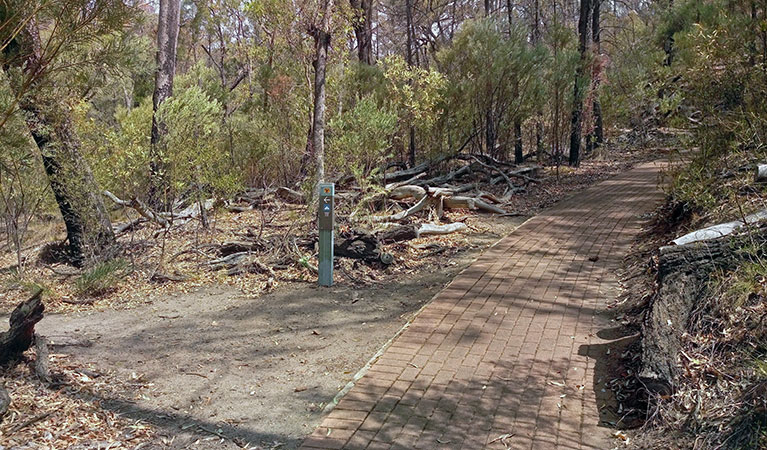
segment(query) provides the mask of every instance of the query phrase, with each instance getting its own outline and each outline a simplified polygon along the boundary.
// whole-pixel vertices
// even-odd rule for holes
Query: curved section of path
[[[572,196],[528,221],[489,250],[441,291],[344,397],[303,444],[303,448],[423,448],[606,449],[615,445],[601,415],[608,390],[599,374],[599,361],[609,354],[611,344],[596,335],[611,325],[603,312],[608,301],[616,296],[617,282],[616,271],[641,225],[641,215],[653,209],[662,197],[657,187],[658,163],[647,163]]]

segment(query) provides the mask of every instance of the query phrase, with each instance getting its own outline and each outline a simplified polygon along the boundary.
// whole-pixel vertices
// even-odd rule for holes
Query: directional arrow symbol
[[[331,202],[331,198],[329,197],[323,197],[324,204],[325,203],[329,203]]]

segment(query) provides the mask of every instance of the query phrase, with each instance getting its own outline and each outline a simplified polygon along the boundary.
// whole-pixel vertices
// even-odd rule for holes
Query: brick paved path
[[[422,448],[471,449],[490,448],[549,449],[610,448],[617,443],[600,421],[599,398],[606,396],[599,372],[600,356],[603,360],[609,346],[595,334],[611,325],[602,312],[617,287],[615,272],[640,226],[640,215],[651,210],[661,197],[656,187],[658,166],[650,162],[583,191],[529,220],[489,250],[441,291],[344,397],[303,444],[304,448]]]

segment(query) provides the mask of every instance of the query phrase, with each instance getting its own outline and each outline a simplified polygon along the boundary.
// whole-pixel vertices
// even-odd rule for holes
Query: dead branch
[[[454,209],[460,209],[479,210],[491,212],[499,214],[504,214],[507,212],[499,207],[489,204],[478,198],[474,198],[459,196],[454,196],[450,197],[445,197],[444,201],[447,208]]]
[[[475,161],[482,166],[490,170],[498,173],[507,183],[510,189],[515,189],[516,187],[512,182],[510,178],[504,172],[504,171],[497,167],[486,163],[482,161],[475,156],[471,156]]]
[[[139,218],[124,224],[113,226],[113,230],[116,235],[119,235],[125,232],[135,230],[139,225],[148,221],[149,220],[143,217],[139,217]]]
[[[417,200],[421,200],[425,196],[427,192],[425,188],[419,186],[409,185],[405,185],[397,187],[389,192],[389,197],[395,200],[402,200],[411,197]]]
[[[305,200],[304,195],[301,193],[292,189],[285,187],[280,187],[275,192],[276,196],[280,198],[289,203],[298,204],[303,204]]]
[[[421,225],[418,231],[418,237],[429,235],[443,235],[465,230],[467,228],[466,224],[459,222],[454,223],[443,225],[429,224],[425,224]]]
[[[422,210],[426,205],[429,201],[430,197],[425,194],[418,202],[408,209],[399,213],[389,216],[376,216],[372,219],[377,222],[382,222],[399,221],[411,216],[416,213]]]
[[[141,201],[134,197],[130,201],[122,200],[107,190],[103,190],[103,194],[115,203],[121,206],[129,207],[135,210],[143,217],[148,220],[156,223],[163,227],[169,226],[168,221],[163,217]]]

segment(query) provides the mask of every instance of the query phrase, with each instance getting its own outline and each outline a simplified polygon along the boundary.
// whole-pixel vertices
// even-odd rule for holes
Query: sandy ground
[[[470,245],[465,251],[436,259],[434,266],[400,282],[355,286],[346,283],[323,289],[308,283],[285,284],[272,293],[255,299],[243,296],[240,290],[227,286],[203,288],[194,292],[147,300],[147,305],[128,310],[48,315],[38,326],[39,332],[55,342],[54,353],[65,354],[76,362],[100,368],[119,377],[140,380],[133,398],[102,399],[102,406],[134,419],[141,419],[159,427],[162,446],[173,448],[235,448],[247,445],[268,448],[296,448],[320,421],[323,409],[382,346],[437,292],[490,245],[524,221],[517,218],[488,218],[494,232],[468,235]]]

